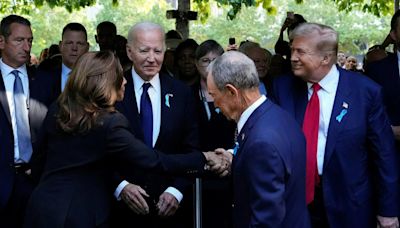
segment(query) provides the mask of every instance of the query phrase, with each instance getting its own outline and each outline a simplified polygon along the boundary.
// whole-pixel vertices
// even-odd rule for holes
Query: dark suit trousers
[[[325,207],[323,199],[323,194],[322,177],[320,177],[320,185],[315,187],[314,201],[308,205],[309,215],[310,213],[310,219],[312,226],[312,228],[329,228]]]
[[[5,210],[0,213],[0,227],[5,228],[17,228],[22,227],[24,220],[25,212],[27,203],[32,192],[34,187],[33,182],[29,176],[24,173],[20,173],[15,175],[13,189],[9,200],[6,206]]]

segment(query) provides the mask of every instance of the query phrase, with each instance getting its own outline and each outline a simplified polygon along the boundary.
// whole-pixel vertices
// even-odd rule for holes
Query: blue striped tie
[[[19,71],[15,70],[11,72],[15,77],[14,86],[14,106],[15,114],[17,129],[18,143],[19,155],[20,159],[27,163],[29,162],[32,154],[32,149],[30,129],[29,125],[27,105],[27,100],[25,99],[24,92],[21,79],[19,75]]]

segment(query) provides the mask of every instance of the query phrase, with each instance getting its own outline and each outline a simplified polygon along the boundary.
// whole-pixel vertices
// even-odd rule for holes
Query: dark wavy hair
[[[117,94],[120,89],[123,82],[123,71],[118,59],[111,51],[101,51],[99,52],[89,52],[82,55],[78,60],[68,79],[65,89],[58,99],[59,109],[57,117],[57,122],[59,126],[64,132],[71,133],[86,133],[94,126],[99,115],[115,111],[114,104],[116,100]]]

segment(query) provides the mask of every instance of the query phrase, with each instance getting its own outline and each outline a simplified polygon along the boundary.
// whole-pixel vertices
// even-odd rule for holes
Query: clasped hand
[[[202,153],[205,155],[207,162],[207,169],[217,174],[222,177],[226,176],[230,173],[232,160],[233,155],[231,153],[226,150],[222,148],[217,149],[213,151],[205,152]]]

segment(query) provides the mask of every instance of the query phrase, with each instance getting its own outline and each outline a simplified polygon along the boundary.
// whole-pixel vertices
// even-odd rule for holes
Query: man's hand
[[[231,155],[227,154],[230,152],[227,152],[223,149],[220,148],[213,152],[202,152],[205,156],[207,161],[207,165],[208,169],[221,176],[225,176],[229,173],[231,162]]]
[[[378,215],[377,218],[378,222],[377,227],[382,228],[398,228],[399,226],[399,222],[397,217],[383,217]]]
[[[141,214],[144,215],[149,213],[149,208],[143,196],[148,197],[150,197],[149,196],[144,189],[143,190],[140,186],[133,184],[128,184],[122,190],[120,195],[122,199],[129,207],[132,210],[137,214]]]
[[[400,141],[400,126],[391,126],[392,128],[392,130],[394,134],[396,141]]]
[[[174,215],[177,210],[179,207],[179,203],[175,197],[171,194],[167,192],[165,192],[160,195],[159,200],[156,206],[158,210],[158,215],[162,217],[168,217]]]
[[[223,177],[231,173],[231,167],[233,156],[233,154],[222,148],[217,148],[216,150],[215,148],[215,153],[218,155],[222,156],[222,158],[225,164],[228,164],[227,168],[221,173],[219,173],[220,177]]]

